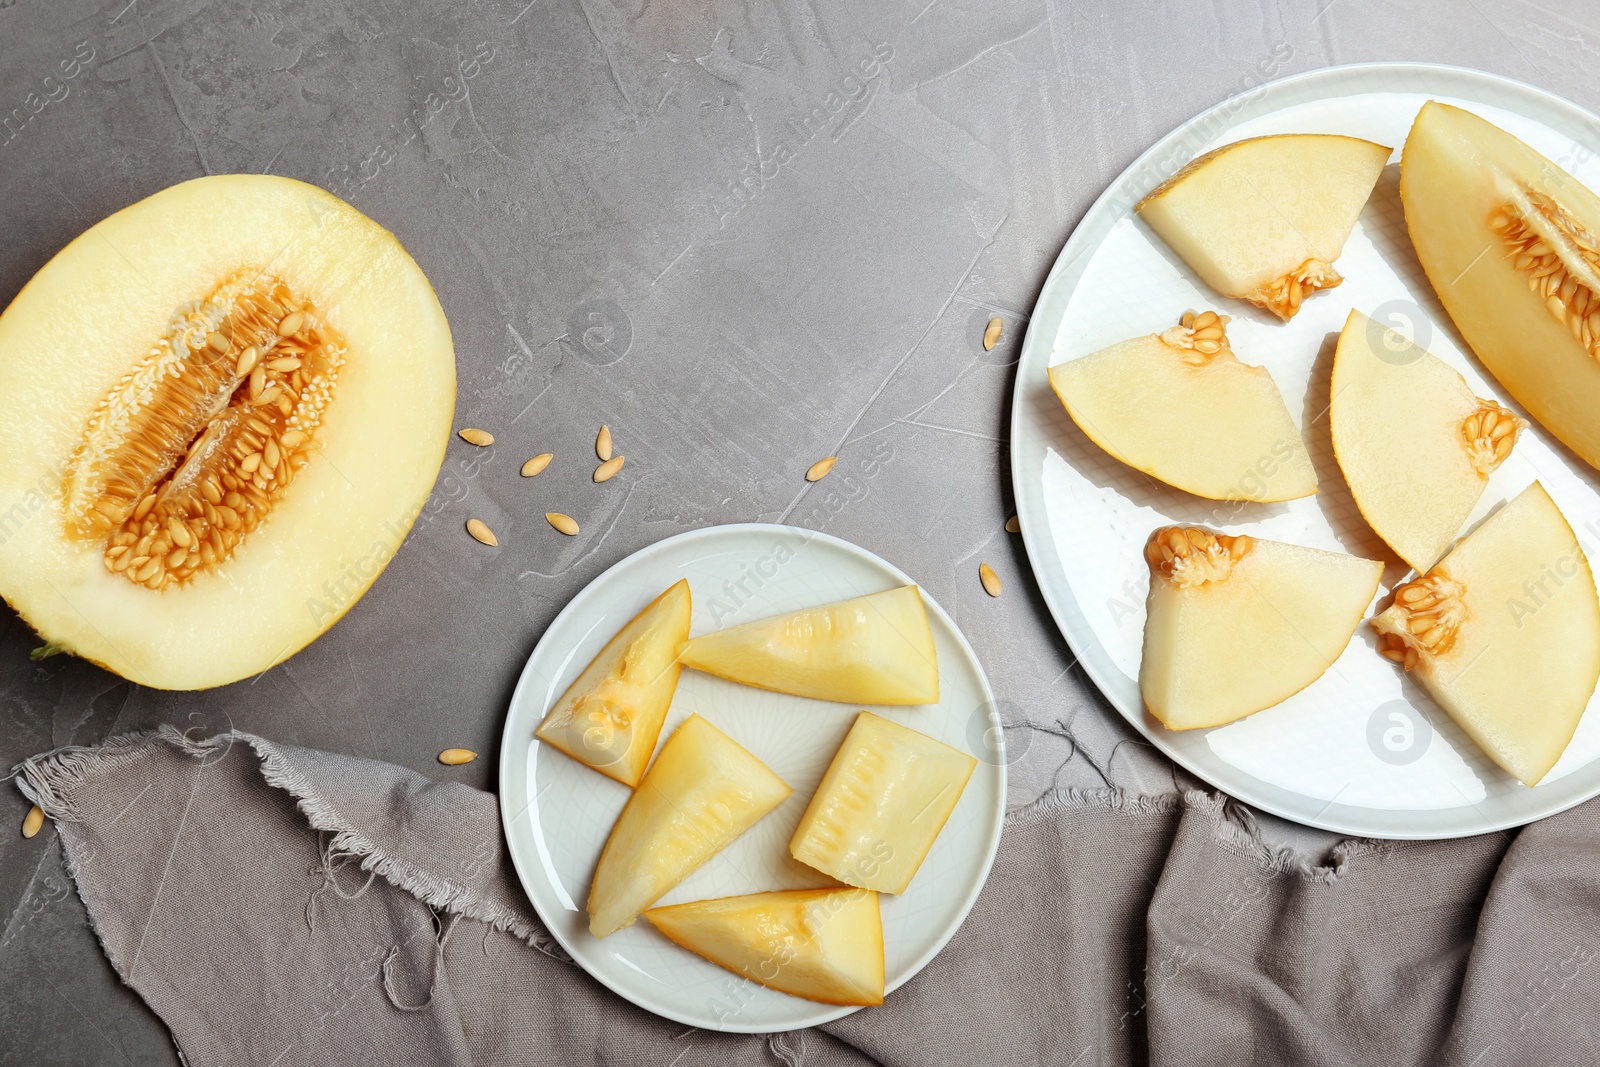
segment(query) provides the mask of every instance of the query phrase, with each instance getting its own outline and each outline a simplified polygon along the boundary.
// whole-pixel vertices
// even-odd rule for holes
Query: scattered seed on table
[[[985,591],[992,597],[1000,597],[1003,590],[1001,579],[987,562],[981,562],[979,569],[980,580]]]
[[[493,435],[481,429],[468,427],[460,430],[458,436],[465,441],[476,446],[483,447],[491,445],[494,441]]]
[[[21,828],[22,837],[29,840],[38,834],[43,825],[44,819],[44,814],[38,805],[33,805],[25,816]]]
[[[608,425],[602,425],[597,436],[595,447],[597,457],[602,461],[610,461],[613,456],[613,444],[612,435]]]
[[[477,758],[477,754],[470,750],[462,748],[452,748],[442,751],[437,758],[441,764],[454,766],[472,762]]]
[[[838,456],[830,456],[822,459],[813,464],[806,472],[805,479],[809,482],[816,482],[823,478],[831,471],[838,460]]]
[[[985,351],[991,351],[1000,340],[1003,330],[1003,323],[1001,317],[995,316],[989,321],[983,337],[983,347]]]
[[[1020,532],[1020,524],[1018,515],[1012,515],[1005,524],[1005,530],[1009,533],[1015,534]]]
[[[555,512],[548,512],[545,516],[550,525],[559,532],[568,536],[574,536],[578,534],[580,529],[578,523],[568,515]]]
[[[604,482],[615,476],[622,468],[626,458],[620,454],[598,466],[594,473],[593,480],[597,483]]]
[[[475,540],[492,547],[497,546],[497,540],[491,529],[480,520],[474,518],[468,520],[466,524],[467,531]]]
[[[535,456],[526,461],[522,466],[520,472],[522,476],[530,478],[536,476],[548,467],[553,458],[553,453],[546,452]]]

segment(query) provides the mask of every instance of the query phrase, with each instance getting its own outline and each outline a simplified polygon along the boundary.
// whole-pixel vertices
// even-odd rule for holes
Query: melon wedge
[[[1475,506],[1492,472],[1509,456],[1525,422],[1496,402],[1475,396],[1458,372],[1400,335],[1353,309],[1339,338],[1332,374],[1331,435],[1336,457],[1360,511],[1380,537],[1419,573],[1426,571],[1451,544]]]
[[[1600,604],[1586,557],[1563,515],[1540,483],[1535,483],[1489,517],[1425,575],[1396,589],[1392,606],[1370,621],[1380,635],[1379,652],[1403,665],[1493,761],[1528,786],[1536,785],[1557,761],[1573,735],[1600,676]]]
[[[643,915],[675,943],[724,968],[767,987],[810,1000],[839,1005],[877,1005],[884,1002],[884,958],[882,928],[877,893],[856,889],[818,889],[759,893],[649,909]]]
[[[1122,462],[1177,488],[1211,499],[1281,501],[1310,495],[1318,491],[1315,470],[1293,419],[1267,369],[1237,360],[1226,338],[1227,317],[1208,311],[1186,314],[1179,326],[1057,364],[1048,371],[1051,385],[1072,419],[1095,443]]]
[[[592,884],[587,906],[592,934],[601,939],[632,923],[640,913],[781,803],[793,791],[757,758],[699,715],[691,715],[670,737],[620,814],[604,846]]]
[[[448,324],[428,280],[391,234],[335,196],[299,181],[260,175],[225,175],[184,181],[118,212],[69,244],[34,276],[0,318],[0,594],[39,632],[47,651],[75,653],[142,685],[173,690],[217,686],[266,670],[308,644],[353,605],[399,549],[429,495],[447,445],[455,395],[454,353]]]
[[[1240,535],[1230,536],[1196,527],[1168,526],[1153,532],[1144,552],[1151,574],[1140,676],[1141,689],[1148,711],[1171,730],[1220,726],[1277,704],[1317,680],[1346,649],[1377,589],[1384,564],[1348,555]]]
[[[859,714],[815,792],[791,840],[790,851],[794,858],[848,885],[894,894],[904,893],[956,805],[977,763],[976,758],[914,730],[865,711]]]
[[[1137,204],[1136,211],[1207,284],[1222,295],[1242,298],[1288,321],[1312,292],[1338,285],[1342,280],[1333,265],[1390,156],[1391,148],[1353,137],[1309,134],[1257,137],[1221,147],[1193,161]]]
[[[689,634],[692,595],[686,578],[668,588],[611,639],[549,710],[536,735],[571,757],[630,787],[637,786],[656,744],[681,673],[676,653]]]
[[[680,656],[683,665],[750,686],[827,701],[883,705],[935,704],[939,698],[939,680],[934,640],[918,587],[904,587],[762,619],[695,638],[685,643]]]
[[[1530,414],[1588,463],[1600,469],[1600,236],[1600,197],[1515,137],[1467,111],[1431,101],[1419,111],[1404,148],[1400,186],[1407,227],[1418,257],[1449,315],[1484,366]]]

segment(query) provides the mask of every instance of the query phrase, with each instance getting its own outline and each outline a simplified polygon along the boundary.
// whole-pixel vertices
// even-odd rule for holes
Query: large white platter
[[[698,634],[800,607],[821,604],[909,584],[913,579],[870,552],[828,535],[772,524],[739,524],[693,531],[663,540],[621,561],[581,591],[553,621],[530,657],[513,696],[501,748],[500,797],[509,850],[524,886],[545,925],[587,972],[635,1004],[693,1027],[738,1032],[776,1032],[814,1025],[859,1009],[825,1005],[775,992],[723,970],[672,944],[643,919],[600,942],[588,933],[585,901],[600,850],[631,791],[536,740],[533,732],[553,702],[616,631],[665,588],[688,577],[694,602],[691,633]],[[945,611],[924,592],[937,651],[942,697],[937,705],[871,710],[977,756],[979,763],[956,808],[905,895],[881,897],[888,990],[892,991],[915,975],[954,934],[983,886],[998,844],[1005,803],[1004,739],[992,692],[972,649]],[[787,844],[821,776],[860,708],[755,690],[687,669],[682,675],[661,741],[691,713],[701,714],[763,760],[795,791],[788,800],[662,899],[663,905],[752,892],[836,884],[788,856]]]
[[[1399,149],[1420,106],[1431,97],[1466,108],[1509,130],[1593,187],[1600,187],[1600,118],[1533,87],[1480,72],[1432,65],[1370,64],[1326,69],[1285,79],[1229,99],[1162,138],[1115,180],[1077,226],[1044,285],[1020,357],[1013,407],[1013,476],[1022,530],[1033,567],[1055,620],[1089,674],[1121,714],[1172,759],[1222,790],[1281,816],[1326,829],[1389,838],[1437,838],[1469,835],[1520,825],[1600,794],[1600,716],[1593,700],[1563,758],[1538,788],[1528,789],[1492,764],[1430,699],[1377,653],[1365,625],[1326,676],[1282,704],[1225,727],[1183,733],[1168,731],[1145,712],[1136,683],[1149,577],[1139,551],[1152,528],[1178,521],[1388,560],[1379,601],[1409,572],[1363,522],[1333,459],[1326,416],[1333,345],[1351,307],[1399,329],[1460,371],[1479,395],[1511,401],[1471,355],[1428,284],[1407,237],[1398,192]],[[1047,384],[1047,367],[1129,337],[1164,329],[1185,309],[1209,307],[1232,316],[1229,337],[1240,359],[1268,367],[1300,424],[1318,468],[1320,494],[1281,505],[1206,501],[1167,487],[1119,463],[1091,443],[1069,419]],[[1291,323],[1209,291],[1132,211],[1140,198],[1187,162],[1212,148],[1251,136],[1293,132],[1349,133],[1395,147],[1395,154],[1337,264],[1345,283],[1311,298]],[[1600,561],[1600,496],[1596,474],[1536,425],[1489,483],[1473,523],[1536,479],[1542,481],[1574,527],[1592,563]]]

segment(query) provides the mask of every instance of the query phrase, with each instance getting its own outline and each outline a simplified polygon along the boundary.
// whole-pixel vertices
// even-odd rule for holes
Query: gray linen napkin
[[[1112,792],[1057,794],[1010,816],[990,881],[961,931],[925,971],[877,1007],[810,1031],[762,1038],[688,1030],[627,1005],[573,966],[540,926],[508,867],[493,795],[377,762],[287,746],[238,732],[196,742],[170,729],[36,756],[20,766],[19,785],[54,820],[90,919],[115,970],[165,1021],[192,1067],[241,1064],[807,1064],[1279,1065],[1588,1063],[1600,1056],[1600,804],[1590,803],[1521,831],[1442,843],[1343,842],[1320,866],[1263,846],[1247,808],[1202,792],[1136,799]]]

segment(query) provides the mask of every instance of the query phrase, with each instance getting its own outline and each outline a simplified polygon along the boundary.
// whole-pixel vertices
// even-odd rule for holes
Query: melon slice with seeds
[[[708,900],[650,909],[644,916],[675,943],[724,968],[773,989],[815,1001],[843,1005],[876,1005],[884,1002],[884,941],[877,893],[853,888],[770,892]]]
[[[1485,520],[1424,575],[1397,588],[1391,606],[1370,621],[1379,637],[1379,651],[1408,670],[1491,759],[1528,786],[1535,785],[1551,770],[1570,740],[1600,677],[1600,605],[1587,559],[1569,524],[1541,484],[1536,482]]]
[[[1196,159],[1149,194],[1135,210],[1206,283],[1222,295],[1244,299],[1288,321],[1311,293],[1338,285],[1343,280],[1333,265],[1391,154],[1391,148],[1348,136],[1306,134],[1257,137],[1223,146]]]
[[[1318,679],[1345,651],[1375,593],[1383,570],[1383,563],[1339,553],[1192,527],[1168,526],[1154,531],[1145,547],[1145,559],[1151,575],[1139,682],[1147,710],[1171,730],[1219,726],[1276,705]]]
[[[611,639],[554,704],[537,730],[537,736],[571,757],[630,787],[637,785],[654,750],[681,672],[676,653],[689,634],[691,611],[690,586],[684,578],[662,593]]]
[[[1353,309],[1340,336],[1333,366],[1330,423],[1333,449],[1360,511],[1375,531],[1412,567],[1423,573],[1443,554],[1468,519],[1494,470],[1509,457],[1525,422],[1497,402],[1475,396],[1459,373],[1401,335]]]
[[[1431,101],[1420,110],[1404,147],[1400,187],[1407,227],[1419,259],[1448,313],[1481,362],[1530,414],[1588,463],[1600,469],[1600,197],[1519,139],[1468,111]]]
[[[1060,363],[1049,369],[1050,384],[1071,417],[1090,439],[1121,462],[1178,488],[1209,499],[1279,501],[1311,495],[1318,490],[1315,470],[1290,413],[1268,370],[1241,362],[1232,351],[1225,331],[1229,317],[1208,311],[1185,313],[1178,326]]]

